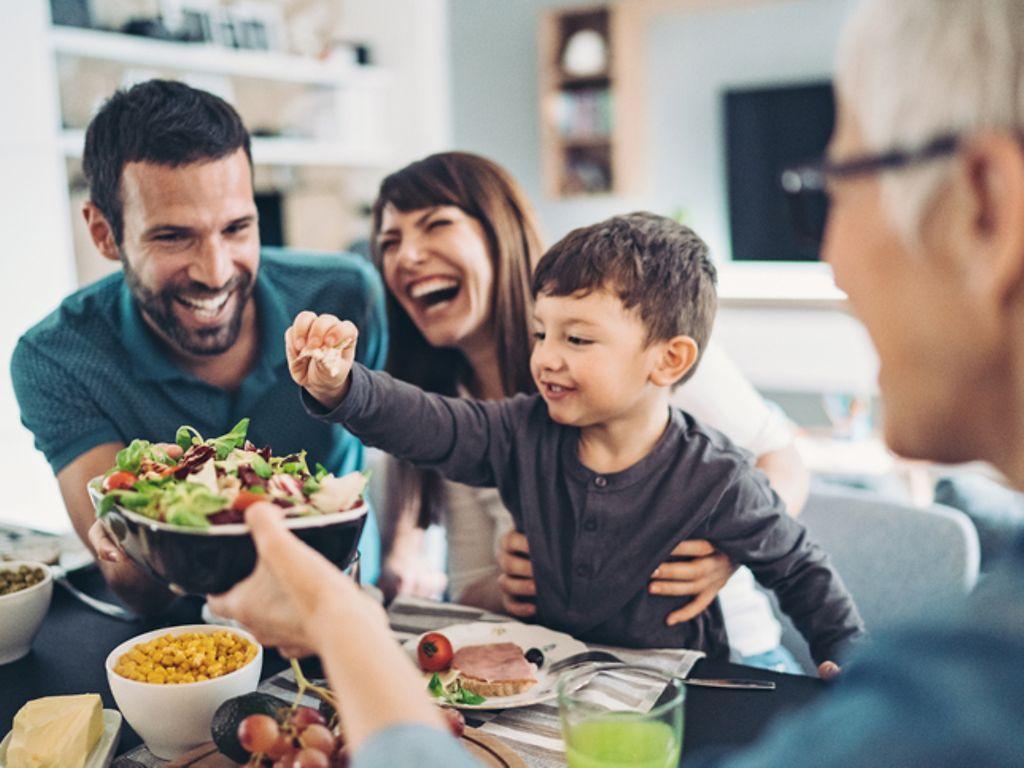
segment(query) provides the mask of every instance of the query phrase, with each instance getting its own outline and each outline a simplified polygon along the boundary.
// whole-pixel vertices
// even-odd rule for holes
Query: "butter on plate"
[[[101,698],[96,694],[47,697],[29,701],[16,713],[6,756],[8,768],[83,768],[90,753],[103,734],[104,728]]]

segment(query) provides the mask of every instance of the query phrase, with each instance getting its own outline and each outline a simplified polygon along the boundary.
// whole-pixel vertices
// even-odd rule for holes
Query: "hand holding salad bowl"
[[[275,457],[269,447],[258,448],[245,438],[250,420],[244,418],[228,434],[205,440],[193,427],[183,426],[178,430],[174,446],[137,439],[117,454],[116,466],[89,482],[89,491],[106,534],[123,548],[131,560],[176,591],[197,594],[214,594],[226,591],[253,572],[257,556],[244,516],[246,508],[257,501],[267,501],[281,509],[288,529],[339,567],[347,567],[355,553],[368,509],[362,497],[367,479],[360,471],[337,478],[317,463],[311,471],[304,452]]]

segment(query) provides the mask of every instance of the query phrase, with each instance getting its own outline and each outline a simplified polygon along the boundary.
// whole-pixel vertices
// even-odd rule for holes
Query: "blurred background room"
[[[601,4],[543,0],[5,0],[0,35],[0,94],[6,116],[0,131],[0,225],[5,247],[0,262],[0,356],[7,362],[19,336],[72,292],[119,267],[96,254],[79,213],[86,194],[80,164],[85,126],[96,109],[116,88],[158,76],[177,78],[222,96],[238,108],[252,136],[262,243],[333,252],[366,249],[370,204],[384,174],[437,150],[457,149],[480,153],[507,167],[535,203],[549,245],[572,229],[616,213],[645,209],[680,219],[708,240],[720,270],[720,308],[714,336],[753,384],[797,425],[799,448],[816,481],[870,488],[898,504],[925,508],[933,501],[936,480],[953,470],[903,462],[888,454],[878,435],[874,352],[861,325],[851,317],[826,265],[790,232],[788,204],[777,179],[785,165],[821,156],[832,128],[832,79],[838,34],[854,0],[627,0]],[[0,385],[0,482],[5,490],[0,520],[56,532],[70,529],[51,471],[22,425],[8,375]]]

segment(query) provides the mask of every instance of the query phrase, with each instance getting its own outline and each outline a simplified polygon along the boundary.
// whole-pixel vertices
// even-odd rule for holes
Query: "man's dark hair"
[[[636,310],[647,330],[647,344],[681,335],[694,338],[702,354],[710,336],[717,307],[716,272],[705,243],[693,230],[670,219],[643,211],[613,217],[599,223],[574,230],[549,249],[537,266],[532,283],[533,293],[557,296],[585,295],[596,290],[607,290],[617,295],[627,310]]]
[[[90,123],[86,133],[83,163],[91,200],[105,217],[111,227],[116,243],[120,246],[123,236],[123,201],[121,193],[121,180],[124,167],[130,162],[145,162],[172,167],[224,158],[243,148],[251,164],[250,136],[236,110],[221,98],[178,82],[158,79],[138,84],[126,90],[118,90],[103,106]]]

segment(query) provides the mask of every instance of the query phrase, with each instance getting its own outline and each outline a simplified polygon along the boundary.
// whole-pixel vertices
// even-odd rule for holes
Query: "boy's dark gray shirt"
[[[760,583],[775,591],[781,606],[808,641],[816,662],[837,658],[845,644],[863,633],[863,624],[851,598],[823,551],[809,540],[804,526],[789,517],[764,475],[753,468],[748,454],[678,409],[672,409],[669,426],[649,455],[625,471],[602,476],[584,467],[577,455],[579,430],[552,422],[540,395],[521,395],[504,401],[477,401],[431,394],[355,364],[347,397],[337,409],[328,413],[304,392],[306,409],[317,418],[340,422],[363,442],[467,485],[496,487],[519,528],[528,539],[537,591],[538,620],[587,641],[638,647],[686,647],[702,649],[715,658],[728,655],[727,639],[718,603],[695,620],[667,628],[664,617],[678,606],[679,598],[651,596],[646,590],[652,572],[683,539],[707,539],[736,563],[749,566]]]

